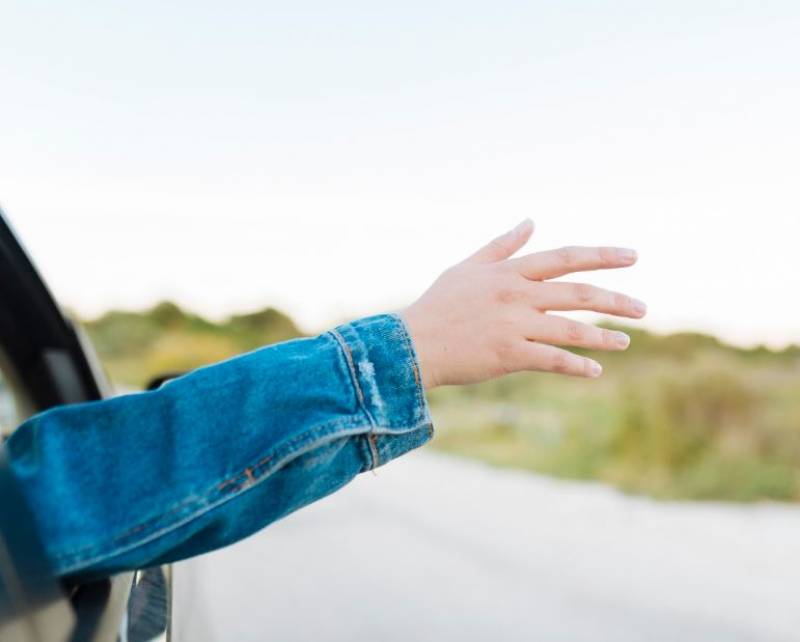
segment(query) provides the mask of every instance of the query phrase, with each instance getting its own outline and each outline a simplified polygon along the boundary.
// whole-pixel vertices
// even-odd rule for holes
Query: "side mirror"
[[[177,378],[181,376],[186,373],[180,372],[176,372],[172,373],[165,373],[157,376],[150,380],[150,381],[145,388],[145,390],[150,391],[155,390],[159,388],[165,383],[173,379]]]

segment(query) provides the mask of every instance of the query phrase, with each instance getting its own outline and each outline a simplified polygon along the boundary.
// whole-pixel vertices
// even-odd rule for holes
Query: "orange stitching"
[[[415,364],[412,360],[412,367],[416,385],[420,387],[420,379],[418,369],[416,363]]]
[[[235,482],[237,478],[232,478],[223,482],[218,485],[218,490],[223,490],[227,487],[233,484],[235,484]]]
[[[267,456],[258,461],[252,468],[254,471],[260,468],[268,463],[272,460],[272,456]]]
[[[180,511],[191,502],[184,501],[162,515],[148,520],[137,526],[132,528],[113,539],[112,542],[118,542],[142,530],[143,530],[162,519],[166,518]]]
[[[372,469],[379,467],[380,463],[379,453],[377,449],[376,436],[374,432],[372,432],[367,435],[370,448],[370,452],[372,457]]]

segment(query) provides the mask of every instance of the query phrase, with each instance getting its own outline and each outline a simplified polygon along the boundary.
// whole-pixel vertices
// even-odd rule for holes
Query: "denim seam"
[[[336,340],[344,354],[347,365],[350,372],[351,379],[356,392],[359,404],[367,417],[372,428],[371,433],[373,433],[377,426],[374,418],[367,407],[366,400],[357,375],[351,349],[344,337],[335,329],[329,332]],[[380,465],[379,456],[375,440],[374,434],[369,434],[367,438],[369,445],[372,458],[372,464],[371,469],[375,469]]]
[[[432,423],[425,395],[418,363],[418,358],[405,322],[397,313],[389,315],[397,321],[401,329],[406,347],[410,357],[411,364],[416,386],[417,407],[422,410],[422,420],[430,424],[432,434]]]
[[[370,451],[372,462],[371,470],[375,469],[381,465],[380,458],[377,446],[376,438],[376,434],[375,430],[371,430],[369,434],[367,434],[367,439]]]
[[[354,417],[347,417],[321,424],[276,445],[268,456],[259,457],[255,463],[235,475],[225,474],[222,480],[215,483],[204,491],[193,495],[173,506],[166,512],[148,518],[141,523],[113,537],[111,545],[144,530],[149,526],[182,511],[194,503],[200,508],[216,493],[220,493],[233,486],[227,493],[236,492],[257,483],[275,471],[295,454],[305,452],[316,445],[341,436],[364,434],[365,425]],[[54,558],[66,560],[80,559],[101,547],[95,546],[77,548],[66,553],[56,554]],[[267,466],[271,461],[273,466]]]
[[[85,548],[65,554],[55,554],[54,559],[70,562],[59,569],[60,574],[66,574],[79,569],[129,552],[177,529],[241,495],[270,477],[293,460],[318,448],[343,437],[362,435],[372,426],[362,424],[349,429],[334,432],[308,443],[305,447],[289,452],[259,477],[248,476],[248,481],[234,490],[223,493],[219,486],[224,482],[217,482],[206,495],[220,495],[211,501],[205,498],[206,504],[174,523],[160,529],[138,540],[122,546],[112,551],[90,557],[91,551],[100,547]],[[147,525],[175,514],[195,501],[203,501],[201,497],[192,497],[156,518],[147,520],[144,527],[138,526],[116,537],[112,541],[117,541],[146,529]],[[396,430],[389,433],[403,434],[413,432],[426,426],[422,423],[417,425]],[[270,458],[261,458],[261,463]]]

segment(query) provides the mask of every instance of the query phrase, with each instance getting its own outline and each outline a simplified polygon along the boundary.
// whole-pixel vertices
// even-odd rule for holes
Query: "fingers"
[[[540,310],[559,311],[573,311],[580,310],[589,311],[629,318],[641,318],[646,314],[647,308],[643,302],[620,293],[607,290],[583,283],[545,282],[530,285],[536,289],[534,305]]]
[[[486,263],[504,260],[511,256],[527,243],[533,232],[533,223],[530,219],[526,219],[512,230],[496,238],[475,253],[466,260],[470,262]]]
[[[602,366],[594,360],[578,356],[566,350],[549,345],[535,342],[527,342],[522,350],[525,364],[524,369],[562,374],[579,377],[598,378],[602,373]]]
[[[627,267],[633,265],[638,258],[635,251],[623,248],[601,247],[565,247],[560,249],[532,254],[511,260],[520,273],[528,279],[537,280],[548,280],[576,272]]]
[[[532,322],[528,332],[529,338],[548,344],[564,346],[577,347],[594,350],[619,351],[627,349],[630,344],[630,338],[626,333],[601,328],[561,317],[549,315],[537,315],[536,319]]]

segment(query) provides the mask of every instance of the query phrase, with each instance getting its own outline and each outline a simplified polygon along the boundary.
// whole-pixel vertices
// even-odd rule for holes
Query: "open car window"
[[[36,411],[29,393],[20,379],[19,375],[7,355],[4,347],[0,345],[0,439],[5,439],[12,434],[17,427]]]

